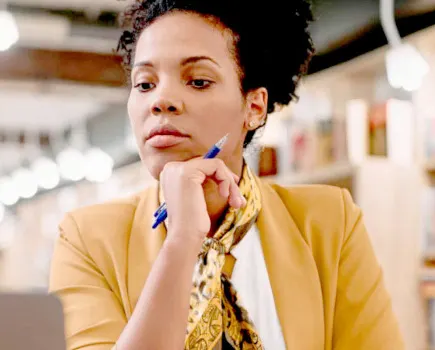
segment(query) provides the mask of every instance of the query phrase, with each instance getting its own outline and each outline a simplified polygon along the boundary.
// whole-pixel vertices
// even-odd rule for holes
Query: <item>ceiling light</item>
[[[7,177],[4,177],[0,179],[0,202],[7,206],[11,206],[17,203],[19,199],[19,196],[17,192],[16,187],[14,183],[11,178]]]
[[[413,91],[418,90],[421,86],[425,77],[428,73],[430,69],[429,65],[417,49],[411,45],[407,44],[400,44],[400,45],[390,48],[386,55],[386,61],[387,77],[391,86],[395,88],[402,88],[408,91]]]
[[[85,176],[85,158],[83,154],[78,150],[70,147],[60,152],[57,158],[57,162],[61,176],[68,180],[74,181],[78,181],[82,180]]]
[[[33,197],[37,192],[38,188],[36,180],[33,174],[29,169],[21,168],[12,173],[12,178],[17,192],[20,197],[25,199],[29,199]]]
[[[5,51],[11,48],[19,39],[19,33],[17,25],[15,20],[11,13],[0,9],[0,51]]]
[[[59,170],[57,164],[52,160],[46,157],[41,157],[35,161],[32,165],[31,169],[35,176],[38,186],[44,189],[49,190],[55,188],[59,184],[60,180]]]
[[[390,47],[386,55],[386,61],[387,77],[390,84],[393,88],[402,88],[407,91],[414,91],[419,89],[423,82],[424,77],[429,71],[429,65],[417,49],[411,45],[403,42],[397,27],[395,19],[395,0],[380,0],[380,14],[382,27]]]
[[[93,148],[87,151],[85,156],[86,160],[86,180],[93,182],[104,182],[108,180],[111,176],[113,172],[114,160],[106,153],[98,148]]]

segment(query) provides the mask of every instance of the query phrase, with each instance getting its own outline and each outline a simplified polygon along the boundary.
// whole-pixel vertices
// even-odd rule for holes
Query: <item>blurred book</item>
[[[427,186],[423,192],[423,229],[422,250],[427,259],[432,260],[435,258],[435,194],[435,187]]]
[[[294,122],[288,123],[288,140],[287,146],[290,150],[284,154],[288,154],[289,169],[293,172],[307,172],[330,166],[336,163],[341,163],[347,159],[346,125],[344,121],[336,121],[332,119],[320,119],[313,123],[302,123]]]
[[[348,147],[348,142],[346,130],[347,128],[345,120],[333,120],[333,128],[332,132],[333,134],[333,143],[332,150],[334,162],[343,163],[348,160],[348,155],[347,151]]]
[[[313,149],[313,142],[312,131],[310,125],[305,123],[299,123],[292,120],[288,125],[288,143],[289,151],[287,152],[288,156],[289,170],[292,172],[299,172],[308,171],[312,169],[314,163],[313,158],[314,154]]]
[[[334,162],[334,134],[333,132],[334,124],[332,119],[320,119],[316,124],[316,153],[315,155],[316,159],[315,163],[317,167],[327,166]]]
[[[347,136],[347,123],[344,117],[339,118],[334,114],[332,105],[326,96],[312,96],[304,102],[303,98],[292,108],[279,113],[270,118],[261,139],[263,150],[260,154],[258,163],[260,176],[268,176],[272,175],[283,176],[297,176],[301,174],[308,176],[319,171],[326,171],[334,166],[348,161]]]
[[[260,177],[267,176],[273,176],[278,174],[278,172],[277,151],[275,147],[264,147],[260,154],[259,159],[259,175]]]
[[[372,105],[369,109],[368,113],[369,131],[369,154],[376,156],[387,156],[387,102],[383,102],[378,104]]]

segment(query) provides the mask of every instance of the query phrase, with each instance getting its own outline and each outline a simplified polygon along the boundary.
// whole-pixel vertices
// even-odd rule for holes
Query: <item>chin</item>
[[[159,164],[154,163],[150,164],[147,162],[143,161],[143,163],[146,167],[148,171],[153,178],[158,181],[160,177],[160,175],[164,167],[164,164],[163,166]]]

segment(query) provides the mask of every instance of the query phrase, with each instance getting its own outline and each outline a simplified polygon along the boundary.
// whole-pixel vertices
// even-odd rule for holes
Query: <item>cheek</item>
[[[143,108],[140,108],[141,105],[139,99],[132,93],[131,93],[128,100],[127,107],[128,114],[130,121],[131,124],[134,129],[135,133],[138,128],[141,122],[141,115],[143,115]]]
[[[206,99],[198,99],[196,102],[201,111],[205,111],[204,122],[207,126],[212,126],[224,128],[233,128],[242,124],[244,121],[243,100],[240,91],[230,91],[227,89],[223,89],[220,91],[215,93]]]

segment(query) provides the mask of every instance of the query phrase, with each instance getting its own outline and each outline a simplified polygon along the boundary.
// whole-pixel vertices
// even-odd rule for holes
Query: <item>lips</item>
[[[175,127],[169,124],[164,124],[166,125],[160,125],[156,127],[155,127],[148,133],[146,137],[146,141],[147,141],[156,136],[166,136],[185,137],[189,137],[189,135],[185,134],[180,131]]]
[[[173,126],[168,124],[160,125],[152,129],[146,136],[145,140],[147,144],[154,148],[160,148],[158,149],[172,147],[184,141],[185,139],[191,137],[188,135],[183,133],[179,130]]]

